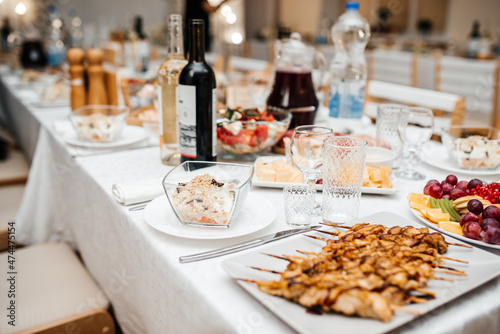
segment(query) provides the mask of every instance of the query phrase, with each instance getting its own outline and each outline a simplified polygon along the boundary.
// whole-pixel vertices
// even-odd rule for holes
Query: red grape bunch
[[[458,181],[458,178],[454,175],[448,175],[444,181],[440,182],[434,179],[427,182],[426,186],[424,188],[424,194],[429,195],[437,199],[442,198],[450,200],[455,200],[461,197],[464,197],[468,195],[468,190],[474,188],[478,185],[482,186],[483,185],[482,181],[477,179],[473,179],[470,181],[461,180],[463,181]]]
[[[491,244],[500,244],[500,208],[494,205],[490,205],[483,209],[483,203],[477,199],[473,199],[468,202],[467,207],[469,211],[463,214],[460,219],[460,223],[463,232],[466,237],[478,240],[482,240]]]

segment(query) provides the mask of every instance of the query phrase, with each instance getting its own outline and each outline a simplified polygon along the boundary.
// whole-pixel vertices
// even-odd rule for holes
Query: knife
[[[181,263],[186,263],[198,261],[212,258],[234,253],[237,252],[255,247],[286,238],[287,237],[305,232],[307,232],[320,227],[322,227],[318,225],[312,226],[306,228],[285,230],[260,237],[255,239],[230,246],[210,251],[178,257]]]

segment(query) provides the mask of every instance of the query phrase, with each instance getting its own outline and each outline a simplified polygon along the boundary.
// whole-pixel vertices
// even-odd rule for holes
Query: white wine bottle
[[[176,99],[176,90],[179,83],[179,76],[187,61],[184,57],[182,23],[182,17],[178,14],[171,14],[168,23],[169,35],[168,54],[167,58],[161,65],[158,72],[158,100],[160,120],[160,154],[162,163],[169,165],[178,165],[180,162],[180,155],[177,143],[177,122]]]
[[[212,69],[205,61],[204,20],[195,19],[189,22],[189,39],[190,43],[189,54],[189,61],[180,74],[179,79],[179,85],[177,89],[177,107],[178,113],[179,147],[182,162],[189,161],[215,161],[217,156],[216,145],[217,141],[216,132],[216,84],[215,75]]]

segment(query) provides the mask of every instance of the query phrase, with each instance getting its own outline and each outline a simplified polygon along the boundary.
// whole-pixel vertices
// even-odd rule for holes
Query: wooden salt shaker
[[[84,66],[83,68],[84,51],[79,48],[72,48],[67,51],[67,57],[69,64],[69,71],[71,83],[71,105],[72,111],[86,105],[86,95],[84,81]]]
[[[89,83],[88,92],[88,105],[108,105],[107,93],[105,85],[104,72],[102,64],[103,60],[103,51],[100,49],[94,49],[96,48],[87,50],[87,56],[88,66],[87,70]]]

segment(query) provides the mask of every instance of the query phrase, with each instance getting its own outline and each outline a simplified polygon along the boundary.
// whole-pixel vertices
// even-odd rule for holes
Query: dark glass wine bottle
[[[178,118],[179,142],[179,148],[181,155],[181,162],[190,161],[215,161],[217,153],[216,148],[217,139],[216,136],[216,84],[215,75],[212,69],[205,61],[204,20],[195,19],[189,22],[189,59],[188,63],[181,72],[179,78],[179,84],[177,88],[176,95]]]

